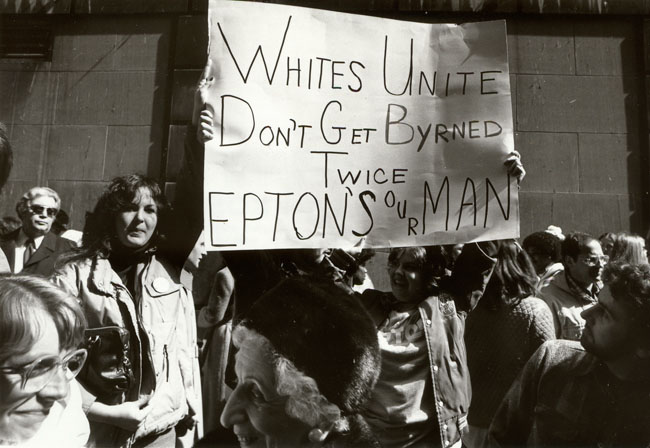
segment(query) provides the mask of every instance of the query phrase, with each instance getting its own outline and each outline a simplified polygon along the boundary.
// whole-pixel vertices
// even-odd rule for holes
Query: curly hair
[[[86,219],[83,231],[83,239],[80,251],[83,257],[91,257],[97,254],[107,258],[111,252],[114,243],[117,237],[115,225],[115,219],[118,214],[128,209],[137,197],[139,189],[144,188],[150,191],[151,195],[157,206],[158,224],[151,240],[152,245],[158,245],[163,241],[169,209],[169,205],[159,185],[152,179],[139,174],[131,174],[114,178],[101,195],[93,211],[86,214]]]
[[[523,241],[522,245],[525,251],[529,254],[536,253],[544,257],[548,257],[554,262],[560,261],[560,244],[561,242],[559,238],[551,233],[544,231],[538,231],[540,232],[535,232],[527,236]]]
[[[646,263],[636,265],[620,262],[614,262],[607,265],[603,272],[603,282],[608,285],[614,299],[626,303],[630,308],[640,331],[642,339],[646,341],[646,345],[650,347],[650,265]]]
[[[61,350],[76,348],[82,342],[84,330],[86,326],[86,320],[77,300],[44,278],[25,275],[1,275],[0,280],[0,363],[5,362],[10,357],[24,353],[40,338],[45,319],[52,319],[58,334]]]
[[[485,292],[483,300],[491,309],[496,309],[502,306],[516,306],[522,299],[536,294],[536,288],[537,280],[535,270],[531,260],[528,255],[514,239],[507,239],[498,241],[497,262]]]

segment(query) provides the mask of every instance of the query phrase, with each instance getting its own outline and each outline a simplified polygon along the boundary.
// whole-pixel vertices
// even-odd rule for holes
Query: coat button
[[[426,324],[429,328],[432,324],[432,321],[428,319],[426,320]]]
[[[168,291],[170,287],[169,281],[166,279],[162,277],[158,277],[153,280],[152,285],[153,288],[156,292],[160,293],[164,293]]]
[[[439,369],[437,365],[434,365],[433,367],[433,371],[436,372],[438,372]]]

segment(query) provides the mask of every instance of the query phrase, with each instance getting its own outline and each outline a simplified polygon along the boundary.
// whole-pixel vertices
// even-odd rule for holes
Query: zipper
[[[166,343],[163,347],[163,358],[164,356],[163,365],[163,369],[166,373],[166,382],[169,382],[169,362],[168,347]]]

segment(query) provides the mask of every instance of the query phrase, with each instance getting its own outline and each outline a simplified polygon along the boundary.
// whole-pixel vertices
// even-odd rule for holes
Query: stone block
[[[82,230],[84,226],[86,213],[93,210],[101,194],[109,183],[103,182],[88,182],[73,180],[58,180],[49,182],[48,186],[58,192],[61,198],[62,204],[62,209],[66,210],[70,218],[70,228],[77,230]]]
[[[642,186],[641,180],[642,172],[647,176],[648,168],[641,166],[639,142],[634,136],[625,134],[580,134],[578,140],[579,147],[580,181],[580,191],[587,193],[606,193],[629,194],[641,190]]]
[[[130,0],[74,0],[74,12],[80,14],[125,14],[148,13],[181,13],[188,11],[188,0],[140,0],[136,1]]]
[[[174,73],[172,96],[172,103],[171,118],[173,122],[182,121],[190,122],[193,108],[194,91],[198,80],[203,70],[175,70]]]
[[[49,180],[67,180],[84,181],[97,180],[102,178],[107,136],[106,126],[60,126],[56,125],[50,127],[48,141],[46,171],[45,178]]]
[[[188,127],[180,125],[170,125],[168,143],[167,162],[166,167],[165,178],[169,181],[174,181],[176,180],[182,165],[184,150],[184,142]]]
[[[109,126],[108,131],[103,180],[109,181],[115,177],[135,173],[140,173],[154,178],[158,177],[160,170],[160,155],[161,147],[159,133],[150,126]]]
[[[55,73],[45,72],[21,72],[16,74],[13,120],[15,124],[47,124],[51,123],[54,112],[56,98],[57,82],[57,77]]]
[[[0,122],[7,123],[13,123],[13,109],[16,89],[15,88],[16,73],[0,71],[0,89]]]
[[[572,22],[560,19],[553,20],[553,27],[549,29],[549,22],[545,20],[533,19],[516,19],[508,22],[508,26],[512,28],[515,38],[513,55],[511,61],[518,74],[575,74],[573,27]],[[512,61],[513,57],[517,60]]]
[[[174,64],[176,68],[203,68],[207,61],[208,56],[207,52],[208,40],[208,20],[206,15],[195,15],[193,16],[182,16],[178,18],[178,24]]]
[[[576,134],[568,133],[541,133],[521,132],[515,134],[515,148],[521,153],[523,162],[527,172],[526,176],[521,185],[521,192],[579,192],[578,138]]]
[[[27,180],[13,180],[10,175],[10,180],[5,185],[0,194],[0,216],[17,216],[15,209],[17,203],[24,193],[36,185],[33,181]]]
[[[58,71],[91,71],[166,70],[170,31],[172,19],[164,17],[128,16],[113,18],[90,16],[82,16],[73,23],[67,22],[60,25],[54,45],[52,68]]]
[[[29,181],[37,185],[42,177],[42,172],[44,168],[44,156],[45,152],[47,135],[49,128],[42,125],[15,125],[12,130],[11,139],[13,154],[13,166],[10,179],[14,180]]]
[[[543,230],[552,224],[556,224],[553,220],[553,194],[549,193],[534,193],[521,191],[519,195],[520,229],[520,237],[523,238],[532,233],[538,231]]]
[[[618,77],[590,76],[518,75],[517,84],[517,124],[520,131],[625,133],[639,132],[639,118],[638,92],[632,79]]]
[[[553,224],[561,226],[565,234],[571,231],[578,230],[586,232],[596,236],[609,231],[618,231],[629,225],[622,222],[619,203],[619,195],[613,194],[560,193],[555,193],[553,197]]]
[[[162,109],[154,104],[156,90],[160,83],[164,85],[164,81],[157,79],[157,74],[153,72],[62,72],[60,78],[57,100],[56,124],[95,124],[118,125],[150,125],[156,121],[155,116],[161,117]],[[158,98],[159,103],[165,98]]]
[[[597,21],[585,19],[575,21],[575,47],[576,75],[624,76],[636,76],[642,67],[638,56],[641,43],[637,38],[640,31],[635,21],[625,20],[617,20]]]

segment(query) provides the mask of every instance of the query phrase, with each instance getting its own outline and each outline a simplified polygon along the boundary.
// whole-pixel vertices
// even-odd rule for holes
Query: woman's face
[[[424,278],[420,264],[411,251],[405,250],[399,258],[389,263],[388,268],[391,284],[392,293],[398,301],[406,303],[418,303],[426,297],[426,290]]]
[[[0,373],[0,445],[8,441],[21,442],[29,439],[34,436],[56,402],[68,396],[69,384],[64,375],[61,368],[57,368],[57,372],[50,382],[42,389],[36,392],[29,393],[24,391],[21,386],[22,379],[20,373]],[[43,321],[40,337],[26,353],[10,357],[2,363],[2,367],[20,367],[46,356],[60,356],[58,332],[52,320],[46,317]]]
[[[130,248],[139,248],[145,246],[150,240],[153,235],[157,225],[158,217],[158,208],[148,188],[141,187],[138,191],[134,200],[129,208],[117,214],[115,221],[115,226],[118,239],[123,246]]]
[[[231,428],[237,437],[241,447],[251,448],[264,447],[297,447],[305,444],[307,440],[307,434],[310,429],[308,425],[287,415],[285,411],[286,397],[278,396],[275,386],[275,376],[272,366],[266,359],[266,354],[260,348],[244,342],[237,353],[235,367],[238,383],[229,398],[221,415],[221,423],[224,427]]]

